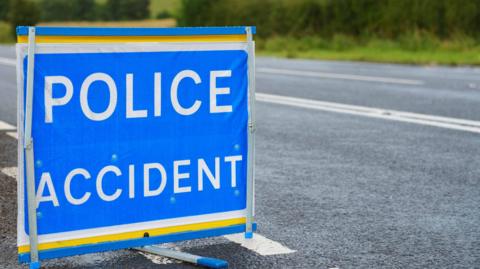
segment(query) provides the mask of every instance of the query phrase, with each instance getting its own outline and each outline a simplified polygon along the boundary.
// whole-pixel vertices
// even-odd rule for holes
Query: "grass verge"
[[[13,36],[11,33],[11,28],[10,24],[6,22],[0,21],[0,44],[3,43],[12,43],[15,41]]]
[[[480,44],[475,40],[465,37],[460,37],[449,40],[439,40],[431,37],[413,34],[394,40],[384,40],[376,38],[367,38],[361,39],[338,35],[330,39],[325,39],[318,37],[304,37],[300,38],[286,37],[277,37],[258,40],[257,45],[258,55],[272,56],[292,58],[320,59],[329,60],[346,60],[376,62],[429,65],[480,65]]]

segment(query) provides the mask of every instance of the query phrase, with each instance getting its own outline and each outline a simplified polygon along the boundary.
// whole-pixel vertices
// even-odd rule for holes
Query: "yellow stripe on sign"
[[[183,232],[204,230],[218,228],[247,223],[245,218],[236,218],[232,219],[184,225],[145,230],[115,234],[99,236],[68,240],[53,242],[39,244],[39,250],[43,250],[78,246],[83,245],[126,240],[133,239],[143,238],[145,233],[148,233],[150,237]],[[22,246],[18,246],[18,250],[19,254],[31,251],[29,245],[24,245]]]
[[[40,35],[36,36],[36,43],[114,43],[147,42],[242,42],[246,41],[246,35],[203,35],[181,36],[45,36]],[[17,36],[17,43],[28,43],[28,35],[23,35],[21,36]]]

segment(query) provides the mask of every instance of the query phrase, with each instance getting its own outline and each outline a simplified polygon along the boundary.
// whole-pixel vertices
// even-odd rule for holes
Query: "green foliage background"
[[[440,38],[447,38],[462,35],[472,36],[478,38],[480,34],[480,0],[474,0],[264,0],[260,1],[252,0],[182,0],[178,21],[180,26],[231,25],[255,25],[258,29],[258,34],[262,37],[278,35],[289,35],[294,36],[317,35],[325,37],[330,37],[340,34],[359,37],[366,36],[373,36],[385,38],[397,38],[406,33],[417,32],[424,32]]]
[[[253,25],[257,27],[257,50],[264,54],[278,56],[329,59],[379,61],[379,62],[461,64],[480,64],[480,0],[261,0],[181,0],[180,8],[177,14],[177,21],[180,26],[212,26],[235,25]]]

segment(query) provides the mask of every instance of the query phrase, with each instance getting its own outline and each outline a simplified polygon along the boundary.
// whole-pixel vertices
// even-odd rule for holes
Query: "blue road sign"
[[[144,244],[142,237],[160,238],[147,243],[171,241],[244,231],[247,201],[248,124],[249,120],[248,51],[245,42],[219,43],[196,44],[198,48],[181,44],[160,44],[153,47],[142,44],[99,45],[81,46],[75,45],[37,46],[33,86],[32,129],[39,243],[40,257],[52,257],[89,252],[88,247],[95,243],[104,250]],[[21,193],[19,200],[19,247],[20,259],[28,260],[28,223],[26,186],[23,175],[19,189]],[[20,45],[19,52],[20,77],[23,82],[20,101],[22,108],[26,94],[27,58]],[[82,251],[62,252],[66,247],[74,250],[83,247]],[[110,245],[118,240],[121,245]],[[191,236],[178,236],[187,233]]]

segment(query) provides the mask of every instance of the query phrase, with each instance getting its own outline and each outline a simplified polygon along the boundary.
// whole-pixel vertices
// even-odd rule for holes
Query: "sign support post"
[[[251,27],[246,27],[247,42],[248,50],[248,98],[249,103],[248,132],[248,156],[247,165],[248,169],[247,174],[247,194],[246,201],[247,205],[245,238],[249,239],[253,237],[253,209],[254,183],[255,145],[255,73],[254,50],[254,46]]]
[[[25,127],[24,145],[26,161],[26,173],[28,213],[30,250],[30,268],[39,268],[40,264],[38,254],[37,216],[36,208],[37,204],[36,202],[35,187],[34,164],[33,139],[31,133],[32,128],[33,98],[34,90],[33,92],[34,72],[35,50],[35,27],[28,27],[28,61],[27,70],[26,93]]]

